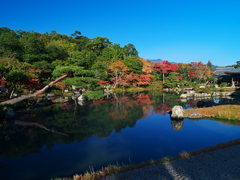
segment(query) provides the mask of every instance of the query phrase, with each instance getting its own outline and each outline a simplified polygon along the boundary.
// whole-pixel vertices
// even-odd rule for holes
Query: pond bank
[[[183,115],[184,117],[188,117],[192,114],[194,113],[198,113],[202,115],[202,117],[206,117],[206,118],[210,117],[219,118],[217,119],[234,120],[240,120],[240,116],[239,105],[219,105],[217,106],[201,108],[191,109],[185,110],[183,111]]]
[[[216,150],[215,147],[210,148],[210,152],[207,148],[205,153],[201,152],[201,151],[193,156],[187,156],[185,157],[182,155],[183,158],[178,158],[174,160],[162,163],[155,164],[138,169],[133,170],[128,172],[116,174],[106,178],[102,178],[102,180],[115,180],[126,179],[124,180],[143,179],[148,180],[155,179],[163,179],[167,180],[178,179],[187,179],[191,180],[198,179],[217,179],[221,180],[230,179],[235,180],[239,179],[240,175],[239,168],[240,163],[238,159],[240,158],[240,153],[239,155],[240,148],[240,144],[233,146],[229,146],[225,148],[221,149],[221,148]],[[239,144],[239,139],[237,140]]]
[[[182,179],[180,178],[189,179],[200,179],[198,178],[207,179],[239,179],[240,173],[238,170],[240,163],[238,160],[240,157],[240,139],[236,139],[231,141],[212,146],[202,149],[190,152],[183,152],[178,156],[169,158],[167,157],[161,160],[157,161],[151,161],[136,165],[118,166],[120,165],[111,165],[105,168],[101,171],[86,173],[83,175],[76,175],[72,178],[75,180],[92,180],[96,179],[107,180],[118,180],[123,179],[127,180],[140,179],[167,179]]]

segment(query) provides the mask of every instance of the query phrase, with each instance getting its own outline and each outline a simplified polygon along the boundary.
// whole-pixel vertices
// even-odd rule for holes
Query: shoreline
[[[124,179],[125,180],[142,179],[146,180],[157,179],[171,180],[186,179],[190,180],[201,179],[208,180],[212,179],[225,180],[227,179],[236,180],[240,178],[239,166],[240,164],[239,160],[240,154],[239,155],[240,148],[240,144],[231,146],[214,150],[208,152],[197,154],[193,156],[189,157],[185,157],[177,159],[163,163],[154,164],[140,169],[136,169],[125,173],[117,174],[101,179],[102,180],[120,180]]]
[[[221,150],[220,151],[227,154],[228,150],[228,148],[234,149],[234,147],[238,147],[238,154],[240,159],[240,138],[238,139],[237,139],[226,142],[221,143],[213,146],[207,147],[202,149],[189,152],[184,152],[177,156],[173,157],[167,157],[160,160],[154,161],[150,161],[139,164],[133,165],[117,166],[119,165],[111,165],[102,169],[101,171],[92,172],[78,175],[74,175],[73,178],[75,180],[92,180],[97,179],[106,180],[135,179],[140,176],[141,173],[141,178],[137,178],[138,179],[152,179],[156,174],[159,175],[163,173],[161,167],[159,170],[159,166],[165,166],[166,164],[170,164],[173,162],[185,161],[187,162],[191,159],[193,159],[198,156],[201,156],[206,157],[207,155],[207,160],[204,161],[209,161],[210,164],[211,162],[211,158],[208,154],[217,151]],[[154,171],[149,169],[155,169],[154,172],[153,176],[148,176]],[[196,164],[201,162],[197,162],[196,161],[192,162],[192,163]],[[159,177],[155,177],[154,179],[159,179]],[[173,180],[172,176],[170,179]],[[233,157],[234,161],[235,157]],[[240,162],[239,160],[239,164],[240,166]],[[219,156],[221,159],[222,157]],[[240,177],[240,173],[239,176],[237,177]],[[218,156],[217,153],[216,156]]]

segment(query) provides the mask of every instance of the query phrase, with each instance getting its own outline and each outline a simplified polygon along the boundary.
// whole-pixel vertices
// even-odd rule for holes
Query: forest
[[[89,38],[83,35],[77,30],[70,35],[60,34],[55,31],[40,33],[33,31],[12,30],[6,27],[1,27],[0,32],[0,90],[5,92],[8,100],[14,92],[20,95],[35,91],[40,89],[55,79],[66,74],[66,78],[56,84],[54,88],[63,89],[76,87],[89,92],[100,91],[107,86],[113,89],[121,88],[122,89],[154,86],[159,88],[168,87],[170,88],[194,85],[198,83],[209,81],[214,81],[211,62],[209,61],[206,65],[201,62],[192,62],[188,64],[182,63],[171,63],[165,60],[158,62],[153,62],[138,56],[138,52],[133,44],[129,44],[122,46],[119,44],[111,42],[107,37],[101,37]]]

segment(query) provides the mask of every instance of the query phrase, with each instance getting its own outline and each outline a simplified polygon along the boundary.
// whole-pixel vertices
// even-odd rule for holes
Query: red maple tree
[[[162,73],[163,77],[163,83],[164,81],[164,76],[169,74],[171,72],[176,72],[179,68],[177,64],[173,64],[165,60],[157,63],[155,63],[154,67],[155,71]]]

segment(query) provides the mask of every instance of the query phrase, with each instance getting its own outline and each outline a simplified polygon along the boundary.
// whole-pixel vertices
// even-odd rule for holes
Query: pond
[[[72,102],[55,104],[50,106],[39,107],[21,111],[17,113],[16,119],[9,121],[2,121],[0,128],[0,179],[16,179],[21,180],[34,179],[36,180],[49,179],[57,177],[71,177],[76,174],[87,172],[91,168],[97,170],[110,164],[135,164],[151,160],[156,160],[166,157],[170,157],[178,155],[182,152],[192,151],[235,139],[240,138],[240,129],[239,125],[213,120],[193,120],[185,119],[181,121],[177,121],[171,120],[167,112],[175,105],[182,105],[185,109],[196,107],[196,101],[191,99],[184,102],[180,101],[179,96],[174,94],[166,94],[154,92],[146,92],[144,93],[116,95],[110,98],[104,98],[92,102],[88,101],[83,105],[76,105]]]

